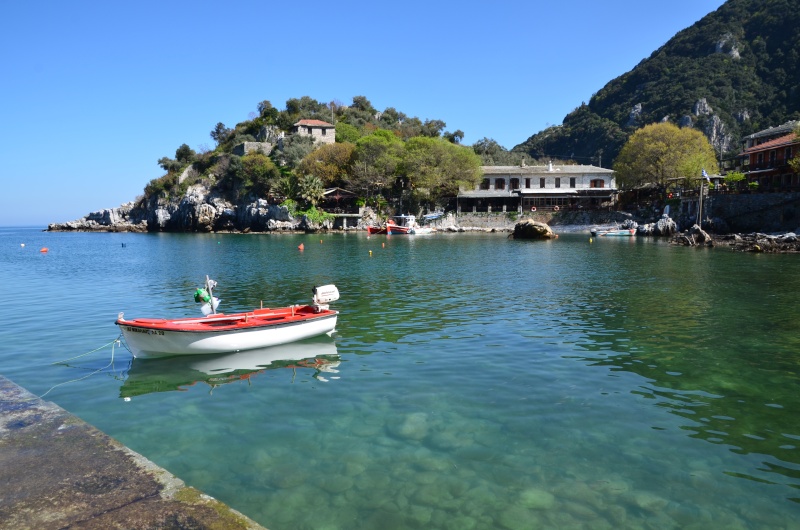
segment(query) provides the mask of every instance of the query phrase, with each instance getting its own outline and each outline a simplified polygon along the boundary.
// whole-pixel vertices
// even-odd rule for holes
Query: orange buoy
[[[40,249],[40,252],[42,253],[46,253],[50,250],[46,247],[44,247]]]
[[[304,250],[304,244],[301,243],[298,247],[299,250],[302,251]]]

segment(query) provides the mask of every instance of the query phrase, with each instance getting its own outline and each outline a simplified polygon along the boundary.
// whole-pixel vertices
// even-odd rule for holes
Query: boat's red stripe
[[[314,320],[322,320],[334,317],[338,315],[337,311],[330,310],[325,312],[310,314],[297,314],[293,317],[289,315],[285,316],[249,316],[246,320],[243,315],[233,323],[220,323],[224,322],[231,322],[233,318],[200,319],[195,323],[178,323],[174,320],[145,319],[117,320],[116,324],[141,329],[147,329],[178,332],[201,332],[244,331],[269,327],[280,327],[299,324]],[[178,319],[179,322],[187,319]]]

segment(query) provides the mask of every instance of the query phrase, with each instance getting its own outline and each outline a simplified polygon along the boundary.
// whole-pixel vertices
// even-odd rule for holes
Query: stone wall
[[[239,156],[243,156],[252,152],[260,152],[266,155],[269,155],[273,148],[273,144],[268,142],[246,142],[236,145],[233,149],[233,153]]]
[[[525,212],[519,215],[515,212],[505,213],[460,213],[455,220],[457,227],[505,230],[513,230],[516,224],[523,219],[530,219],[553,226],[589,226],[614,223],[621,223],[632,218],[631,214],[620,212],[604,210],[572,211],[564,211],[556,212],[549,209],[535,212]]]
[[[506,213],[461,213],[455,218],[455,224],[459,227],[464,227],[486,229],[513,230],[517,221],[522,216],[513,215]]]
[[[703,206],[710,218],[716,218],[727,224],[726,231],[743,233],[756,232],[796,232],[800,230],[800,193],[756,193],[751,194],[713,195],[705,199]]]

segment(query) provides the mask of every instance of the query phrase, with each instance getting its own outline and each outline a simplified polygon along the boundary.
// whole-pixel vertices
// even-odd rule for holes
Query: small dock
[[[172,529],[263,530],[262,526],[222,503],[185,484],[178,478],[53,403],[44,401],[0,375],[0,530],[99,529],[167,528]]]

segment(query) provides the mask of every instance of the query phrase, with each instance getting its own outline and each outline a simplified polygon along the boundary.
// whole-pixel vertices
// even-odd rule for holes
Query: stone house
[[[329,144],[335,143],[335,125],[320,120],[310,119],[302,119],[293,125],[291,133],[303,136],[310,136],[314,138],[315,142]]]
[[[546,166],[528,166],[524,164],[517,166],[482,166],[484,177],[481,183],[473,190],[460,190],[457,199],[457,208],[459,213],[476,212],[516,212],[544,210],[577,209],[589,209],[609,206],[615,202],[618,192],[613,170],[589,165],[554,165],[550,163]]]

